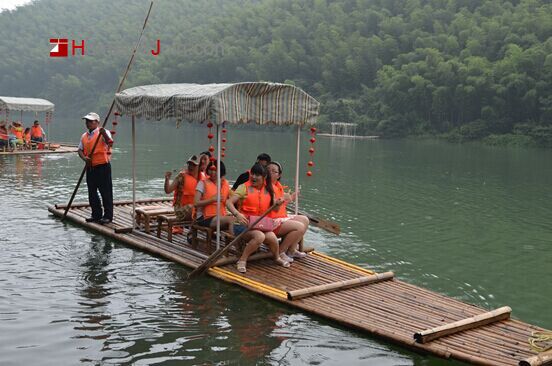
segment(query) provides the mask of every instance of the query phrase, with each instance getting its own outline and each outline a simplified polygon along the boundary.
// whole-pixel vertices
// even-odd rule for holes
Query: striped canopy
[[[314,124],[319,113],[319,102],[302,90],[294,86],[285,84],[261,82],[247,82],[232,84],[162,84],[133,87],[116,94],[115,107],[123,115],[133,115],[147,119],[159,120],[169,118],[174,118],[179,121],[199,122],[210,121],[217,124],[227,123],[244,123],[253,122],[259,124],[273,123],[278,125],[307,124]]]
[[[30,98],[8,97],[0,96],[0,110],[17,111],[47,112],[54,112],[54,104],[44,99]]]

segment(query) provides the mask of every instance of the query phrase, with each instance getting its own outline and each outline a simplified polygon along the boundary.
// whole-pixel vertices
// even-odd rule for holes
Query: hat
[[[34,124],[38,124],[39,122],[40,121],[36,120],[35,119]]]
[[[19,121],[13,121],[12,123],[15,125],[21,125],[21,122]]]
[[[187,163],[193,163],[195,165],[199,165],[199,160],[197,156],[196,155],[192,155],[187,161]]]
[[[99,122],[100,120],[100,118],[98,114],[94,112],[91,112],[86,115],[82,117],[82,119],[91,120],[95,120]]]

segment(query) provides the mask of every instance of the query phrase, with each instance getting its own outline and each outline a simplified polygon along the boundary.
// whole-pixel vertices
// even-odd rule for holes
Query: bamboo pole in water
[[[369,276],[360,277],[352,279],[334,282],[332,283],[309,287],[297,290],[287,292],[288,300],[295,300],[303,298],[327,293],[347,289],[354,287],[391,279],[395,276],[393,272],[384,272],[386,273],[376,274]]]
[[[532,357],[526,359],[519,362],[519,366],[535,366],[548,365],[552,364],[552,349],[549,350],[541,353]]]
[[[444,336],[453,334],[462,331],[471,329],[498,321],[502,320],[509,319],[511,312],[511,308],[506,306],[483,314],[478,315],[455,322],[415,333],[413,338],[419,343],[426,343]]]

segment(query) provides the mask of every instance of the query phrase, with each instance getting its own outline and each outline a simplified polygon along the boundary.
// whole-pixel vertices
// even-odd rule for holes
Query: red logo
[[[68,57],[68,39],[64,39],[52,38],[49,43],[54,46],[50,52],[50,57]],[[74,40],[71,40],[71,56],[75,56],[77,48],[81,50],[81,55],[85,56],[85,41],[81,39],[81,43],[77,45]]]
[[[68,55],[68,39],[61,39],[54,38],[50,39],[50,44],[54,46],[50,52],[50,57],[67,57]]]

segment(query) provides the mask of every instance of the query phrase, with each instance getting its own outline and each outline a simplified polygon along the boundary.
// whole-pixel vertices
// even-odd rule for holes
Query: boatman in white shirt
[[[91,112],[81,118],[85,120],[87,131],[82,135],[78,150],[79,157],[86,163],[86,179],[88,190],[89,201],[92,211],[92,216],[86,219],[87,222],[96,222],[102,224],[107,224],[112,222],[113,218],[113,207],[112,178],[110,161],[111,159],[111,149],[113,142],[110,132],[103,128],[99,128],[100,118],[97,113]],[[92,155],[90,153],[95,143],[98,138],[100,139]],[[101,202],[98,194],[98,190],[101,196]],[[103,204],[103,213],[102,210],[102,202]]]

